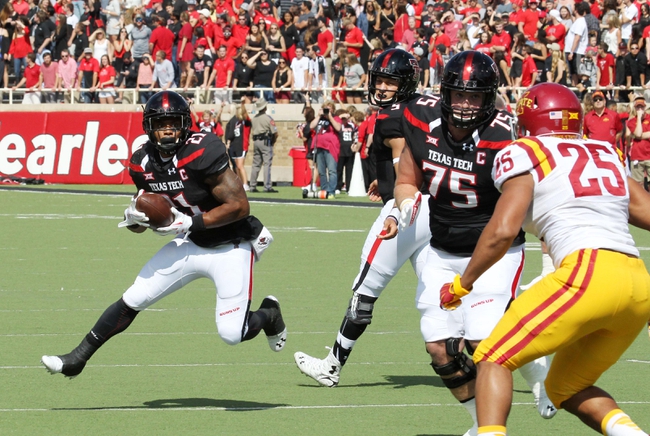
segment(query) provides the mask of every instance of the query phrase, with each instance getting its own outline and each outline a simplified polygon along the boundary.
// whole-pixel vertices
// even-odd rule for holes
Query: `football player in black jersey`
[[[318,359],[301,352],[295,353],[294,358],[300,370],[323,386],[334,387],[339,381],[341,368],[346,362],[355,344],[372,320],[374,304],[388,284],[407,260],[411,261],[415,271],[419,275],[430,236],[428,225],[428,209],[422,213],[423,218],[408,229],[397,234],[397,221],[398,211],[394,208],[393,191],[400,154],[404,145],[401,121],[407,102],[423,97],[415,93],[419,82],[420,70],[414,57],[402,49],[390,49],[383,52],[375,61],[369,72],[369,99],[371,103],[382,108],[378,115],[371,148],[370,157],[376,159],[377,171],[377,180],[372,182],[368,194],[372,201],[384,201],[384,207],[371,228],[362,250],[360,270],[353,283],[353,294],[332,350],[325,359]]]
[[[511,115],[494,109],[499,79],[497,66],[490,57],[476,51],[463,51],[449,60],[443,73],[440,96],[414,101],[404,110],[403,129],[407,145],[402,152],[395,190],[395,203],[400,209],[400,229],[408,228],[423,211],[420,189],[424,184],[429,192],[429,222],[431,237],[425,264],[419,277],[416,303],[421,315],[421,332],[432,361],[432,367],[452,393],[466,408],[474,420],[474,425],[465,435],[477,435],[476,407],[474,397],[476,370],[472,362],[463,351],[463,345],[470,353],[480,341],[488,336],[507,308],[518,287],[524,264],[524,235],[521,231],[506,256],[482,277],[483,281],[477,281],[472,294],[479,293],[453,313],[440,308],[440,288],[465,269],[481,233],[491,216],[499,196],[491,176],[493,161],[496,154],[514,140],[515,134]],[[547,419],[556,413],[545,393],[543,383],[547,370],[546,360],[542,359],[523,368],[522,374],[535,393],[539,413]]]
[[[220,337],[231,346],[252,339],[263,329],[272,350],[279,351],[284,347],[287,332],[277,299],[272,296],[265,297],[258,311],[251,311],[253,264],[272,241],[272,236],[257,218],[249,214],[249,205],[242,183],[229,168],[227,151],[222,141],[212,133],[197,133],[190,130],[192,124],[190,109],[185,99],[175,92],[161,91],[149,100],[144,111],[143,127],[150,140],[133,154],[129,165],[130,173],[138,192],[125,212],[125,219],[119,225],[139,234],[149,228],[148,217],[135,208],[137,197],[144,192],[154,192],[166,196],[173,204],[174,221],[170,226],[150,229],[160,235],[176,235],[175,239],[166,244],[143,268],[133,284],[116,303],[109,306],[80,344],[68,354],[57,356],[42,356],[42,362],[50,373],[74,377],[81,373],[88,360],[109,338],[125,330],[142,310],[194,280],[203,277],[211,279],[217,288],[216,323]]]

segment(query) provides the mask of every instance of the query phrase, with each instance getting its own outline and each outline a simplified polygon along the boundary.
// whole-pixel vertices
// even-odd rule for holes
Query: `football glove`
[[[187,233],[192,225],[193,221],[191,217],[183,213],[178,211],[175,207],[172,207],[171,210],[174,215],[174,220],[170,226],[157,228],[158,229],[152,229],[155,233],[161,236],[174,235],[178,235],[182,233]]]
[[[413,198],[408,198],[403,200],[399,206],[400,211],[399,224],[399,230],[402,231],[413,224],[415,221],[419,212],[422,200],[422,196],[421,192],[417,192]]]
[[[129,227],[129,226],[138,225],[146,227],[150,227],[148,223],[149,219],[145,213],[141,212],[136,209],[137,198],[145,192],[142,188],[132,199],[130,204],[124,212],[124,220],[118,224],[118,228]]]
[[[452,311],[458,308],[462,304],[461,298],[469,294],[470,291],[462,287],[460,281],[460,276],[458,273],[454,278],[453,282],[444,284],[440,291],[440,306],[443,310]]]

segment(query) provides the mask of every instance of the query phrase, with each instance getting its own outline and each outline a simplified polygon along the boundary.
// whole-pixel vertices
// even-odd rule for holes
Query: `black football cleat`
[[[279,303],[277,299],[273,296],[266,296],[262,302],[259,309],[264,310],[268,314],[269,319],[264,327],[264,331],[271,349],[276,352],[282,351],[286,343],[287,331],[286,326],[283,320]]]

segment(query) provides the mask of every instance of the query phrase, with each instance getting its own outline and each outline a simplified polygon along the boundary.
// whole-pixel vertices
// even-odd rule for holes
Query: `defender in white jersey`
[[[517,107],[519,127],[531,136],[519,140],[497,154],[493,171],[494,184],[502,193],[491,220],[484,229],[465,272],[440,290],[442,306],[452,311],[463,303],[477,279],[506,253],[521,227],[545,241],[557,269],[535,284],[514,301],[488,338],[481,342],[473,358],[479,369],[476,388],[479,435],[506,435],[506,421],[512,401],[512,371],[540,356],[556,353],[545,383],[547,394],[557,408],[564,408],[595,430],[611,436],[647,435],[621,410],[611,396],[593,385],[604,372],[615,363],[643,329],[650,315],[650,278],[628,229],[628,222],[650,231],[650,220],[647,213],[650,197],[640,186],[628,178],[617,151],[608,143],[581,139],[582,108],[574,93],[562,85],[545,83],[533,87],[524,94]]]

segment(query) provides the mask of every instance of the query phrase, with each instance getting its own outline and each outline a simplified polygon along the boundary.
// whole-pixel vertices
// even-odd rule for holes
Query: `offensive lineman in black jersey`
[[[144,110],[143,128],[150,140],[132,155],[129,167],[131,176],[139,191],[125,211],[125,219],[117,227],[126,227],[138,234],[149,228],[147,215],[135,209],[136,198],[144,192],[155,192],[166,196],[173,204],[174,221],[170,226],[151,230],[162,236],[176,235],[175,239],[166,244],[143,268],[133,284],[117,302],[108,307],[78,347],[66,355],[42,357],[42,362],[50,373],[74,377],[81,373],[88,359],[109,339],[127,328],[139,312],[194,280],[203,277],[212,279],[217,290],[216,321],[220,337],[231,346],[252,339],[263,329],[272,351],[282,351],[287,333],[277,299],[272,296],[265,297],[258,311],[250,311],[253,264],[272,241],[272,236],[257,218],[249,214],[249,205],[242,183],[229,168],[227,151],[221,140],[212,133],[196,133],[189,130],[192,124],[189,105],[178,93],[162,90],[150,99]]]
[[[465,269],[480,235],[492,215],[499,195],[491,176],[494,156],[513,141],[515,134],[511,115],[494,109],[499,80],[497,67],[490,57],[475,51],[464,51],[451,58],[445,68],[441,85],[441,95],[431,99],[413,101],[404,111],[403,126],[407,147],[403,148],[395,190],[395,202],[400,208],[400,231],[414,222],[423,203],[420,188],[424,183],[429,193],[429,220],[431,238],[425,265],[419,278],[416,303],[421,315],[421,332],[432,360],[432,367],[452,393],[466,408],[474,420],[474,426],[465,435],[477,435],[476,407],[474,397],[476,370],[472,362],[462,350],[464,345],[471,353],[482,339],[488,336],[515,296],[524,266],[524,233],[520,233],[505,257],[483,276],[483,282],[476,282],[473,293],[479,293],[453,313],[440,308],[440,288]],[[542,386],[548,367],[543,358],[522,368],[522,374],[534,392],[540,415],[548,419],[556,413]]]
[[[430,235],[428,224],[428,211],[422,212],[423,218],[408,229],[397,234],[397,211],[394,207],[393,192],[396,172],[404,143],[401,121],[407,103],[416,99],[427,98],[415,93],[419,82],[420,70],[414,57],[402,49],[391,49],[382,53],[375,61],[369,72],[369,99],[371,103],[382,108],[378,115],[371,150],[371,158],[376,159],[377,179],[371,183],[368,194],[372,201],[384,201],[384,206],[368,235],[362,251],[360,271],[353,284],[353,294],[332,350],[325,359],[318,359],[301,352],[295,353],[294,358],[300,370],[323,386],[334,387],[339,381],[341,368],[346,362],[356,342],[371,322],[374,304],[388,284],[406,261],[410,260],[417,275],[420,274]]]

